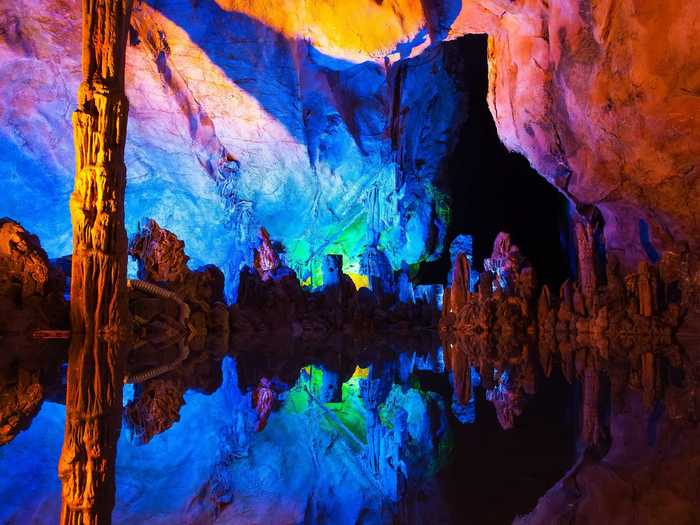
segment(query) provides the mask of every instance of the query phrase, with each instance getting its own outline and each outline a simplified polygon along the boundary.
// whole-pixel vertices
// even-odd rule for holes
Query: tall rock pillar
[[[132,0],[82,0],[82,80],[78,93],[78,107],[73,116],[76,163],[75,186],[70,202],[73,230],[71,301],[72,338],[68,362],[65,436],[58,469],[62,485],[61,524],[109,524],[114,503],[116,446],[121,426],[122,390],[129,318],[126,293],[127,240],[124,224],[124,198],[126,179],[124,159],[128,103],[124,90],[125,54]]]

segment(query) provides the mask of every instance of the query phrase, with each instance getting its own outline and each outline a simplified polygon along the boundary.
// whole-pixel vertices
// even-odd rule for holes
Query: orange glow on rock
[[[335,56],[357,61],[366,60],[367,56],[378,58],[393,52],[398,44],[412,39],[426,24],[426,18],[420,0],[394,0],[390,2],[378,2],[374,0],[284,0],[272,3],[267,0],[215,0],[219,7],[230,12],[239,12],[257,20],[281,33],[288,38],[309,40],[318,49]]]

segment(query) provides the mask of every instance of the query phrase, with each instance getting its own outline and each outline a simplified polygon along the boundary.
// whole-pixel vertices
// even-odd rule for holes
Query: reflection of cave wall
[[[474,235],[474,259],[479,266],[482,259],[490,255],[493,241],[499,230],[511,233],[514,241],[531,260],[543,281],[558,284],[566,277],[567,271],[561,234],[566,231],[567,200],[532,168],[524,157],[507,151],[499,139],[486,99],[488,79],[487,62],[487,37],[483,35],[468,35],[455,41],[443,44],[454,49],[456,55],[462,57],[462,62],[456,71],[463,88],[469,95],[466,123],[459,130],[457,146],[449,159],[441,184],[452,196],[452,220],[448,232],[448,244],[457,234],[466,233]],[[446,255],[439,262],[424,267],[421,277],[426,280],[442,280],[450,266]]]

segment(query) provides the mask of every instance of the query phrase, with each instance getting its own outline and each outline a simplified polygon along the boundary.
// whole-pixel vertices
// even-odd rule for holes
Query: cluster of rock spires
[[[334,332],[362,334],[392,330],[407,332],[433,326],[436,320],[437,298],[428,296],[426,300],[413,301],[413,289],[405,274],[396,279],[388,262],[381,264],[386,258],[377,248],[369,248],[366,257],[371,289],[363,287],[358,290],[350,277],[343,273],[343,256],[331,254],[324,256],[322,267],[323,285],[318,291],[310,291],[303,287],[293,270],[285,266],[273,248],[267,233],[263,228],[260,235],[260,246],[256,251],[254,268],[246,267],[241,271],[237,302],[231,308],[231,330],[239,336],[276,333],[280,335],[284,333],[307,340],[323,338]],[[410,302],[400,302],[402,296],[411,298]]]
[[[493,401],[502,428],[512,428],[542,376],[549,377],[557,365],[568,382],[580,389],[579,439],[583,450],[580,462],[542,500],[533,513],[519,523],[549,523],[579,519],[607,521],[636,515],[657,497],[664,498],[666,510],[674,506],[673,518],[656,514],[644,523],[668,522],[698,519],[696,495],[680,485],[664,491],[660,488],[678,478],[691,485],[700,481],[690,466],[698,457],[697,441],[700,403],[697,347],[699,258],[687,249],[665,252],[656,265],[641,261],[637,272],[622,276],[616,259],[610,255],[602,267],[593,250],[581,249],[589,245],[590,231],[578,227],[578,281],[564,281],[556,298],[545,284],[537,296],[535,273],[505,233],[497,237],[491,258],[485,261],[475,290],[470,286],[468,257],[462,253],[456,258],[451,287],[445,291],[440,329],[446,351],[446,362],[452,367],[459,403],[466,404],[472,391],[470,367],[477,367],[487,399]],[[621,499],[616,508],[604,495],[606,490],[617,493]],[[659,469],[659,462],[667,462],[671,467]],[[679,342],[687,338],[692,341],[687,347]],[[660,446],[673,438],[674,445]]]
[[[479,350],[477,354],[487,354],[492,348],[504,364],[525,363],[536,357],[546,377],[552,373],[555,354],[559,355],[562,372],[570,383],[576,377],[592,378],[589,368],[599,371],[605,362],[627,360],[633,373],[632,383],[643,388],[645,403],[649,408],[663,393],[660,375],[660,357],[681,368],[689,363],[674,339],[684,320],[697,317],[697,271],[699,260],[689,252],[666,252],[656,266],[641,261],[638,272],[622,277],[616,259],[609,256],[603,273],[590,252],[589,257],[579,256],[579,281],[568,280],[562,284],[558,298],[553,297],[547,285],[542,286],[538,299],[535,272],[506,233],[500,233],[496,239],[491,257],[484,262],[484,269],[473,292],[470,283],[470,269],[467,255],[461,253],[456,257],[451,287],[445,290],[440,328],[445,336],[463,341],[460,345]],[[478,357],[474,361],[482,370],[482,381],[491,374],[485,373]],[[584,391],[592,395],[600,389],[592,386]],[[596,433],[584,427],[584,437]]]
[[[138,278],[127,282],[129,321],[125,382],[137,383],[135,397],[126,407],[126,420],[139,439],[146,441],[174,423],[187,388],[212,392],[217,385],[198,384],[197,371],[209,379],[229,348],[231,333],[250,346],[251,340],[262,336],[269,340],[291,337],[313,347],[334,334],[356,338],[388,330],[405,334],[433,327],[438,317],[434,296],[432,305],[421,300],[409,305],[398,302],[399,292],[393,293],[393,276],[383,276],[382,296],[365,288],[358,291],[350,278],[342,272],[342,256],[326,255],[323,270],[325,284],[321,290],[313,292],[303,288],[293,271],[283,264],[266,231],[262,230],[253,268],[245,267],[241,273],[241,289],[238,302],[230,307],[224,301],[224,274],[212,264],[193,270],[188,269],[184,243],[150,219],[129,241],[129,253],[138,265]],[[66,279],[70,280],[70,256],[57,263],[49,261],[38,240],[13,221],[2,220],[2,287],[1,294],[3,321],[9,321],[2,331],[4,339],[15,335],[18,343],[30,349],[46,338],[68,339],[68,302],[63,298]],[[14,416],[12,429],[7,431],[9,441],[22,426]],[[37,411],[42,398],[34,396],[29,417]],[[59,360],[65,356],[65,347],[55,355]],[[404,276],[403,288],[413,288]],[[62,272],[61,265],[69,270],[67,276]]]

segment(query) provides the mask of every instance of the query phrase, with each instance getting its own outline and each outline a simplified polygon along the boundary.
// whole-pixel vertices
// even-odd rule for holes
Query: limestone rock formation
[[[497,236],[493,254],[478,284],[479,293],[459,293],[450,295],[449,308],[443,311],[440,327],[455,379],[455,394],[462,402],[467,398],[463,369],[472,366],[478,368],[487,399],[493,402],[498,421],[504,429],[513,428],[536,389],[540,370],[549,377],[557,366],[569,383],[580,385],[582,395],[579,417],[580,460],[563,479],[544,496],[532,513],[515,521],[519,524],[556,523],[573,520],[622,521],[638,515],[643,523],[696,522],[697,494],[684,488],[698,477],[689,465],[697,464],[697,367],[691,364],[697,359],[696,320],[693,254],[686,248],[664,253],[658,265],[641,262],[637,271],[622,277],[619,262],[612,254],[607,260],[607,266],[602,273],[591,229],[580,224],[577,237],[579,279],[563,283],[557,300],[544,285],[536,304],[537,286],[532,269],[516,257],[504,234]]]
[[[663,362],[679,360],[676,337],[688,328],[693,331],[695,287],[688,285],[696,280],[690,275],[692,254],[669,252],[657,267],[641,262],[638,272],[628,274],[623,280],[615,256],[609,257],[604,285],[598,280],[597,257],[588,241],[588,233],[579,236],[578,253],[580,281],[567,281],[561,286],[558,302],[545,285],[539,293],[534,271],[510,242],[507,234],[501,233],[496,237],[492,257],[483,263],[487,271],[481,274],[477,294],[464,290],[462,275],[466,275],[458,256],[452,287],[440,321],[440,330],[448,340],[445,346],[461,348],[471,366],[487,364],[482,381],[504,428],[513,427],[515,417],[521,412],[525,393],[534,391],[536,376],[534,366],[536,361],[546,376],[550,376],[555,362],[559,362],[563,374],[569,382],[581,381],[583,394],[581,441],[585,444],[605,450],[609,433],[604,409],[605,395],[601,374],[608,362],[623,362],[629,368],[631,384],[642,392],[645,406],[650,409],[665,396],[668,379],[663,377]],[[494,384],[490,384],[493,368],[499,371]],[[455,387],[463,391],[455,376]],[[465,368],[461,364],[454,373]]]
[[[220,386],[221,374],[216,372],[229,346],[229,316],[224,300],[224,278],[222,272],[211,264],[194,271],[188,268],[184,243],[171,232],[162,228],[154,221],[149,219],[141,230],[131,237],[130,254],[138,262],[140,282],[129,281],[129,309],[133,316],[133,341],[127,362],[127,382],[136,383],[134,397],[127,405],[124,412],[131,438],[137,443],[147,443],[154,436],[166,430],[179,420],[179,411],[183,403],[186,390],[195,389],[210,392]]]
[[[700,198],[700,174],[696,161],[700,153],[697,142],[690,138],[698,135],[700,104],[697,73],[700,62],[699,44],[690,37],[700,15],[692,1],[680,0],[672,4],[639,6],[632,0],[593,3],[581,0],[569,0],[555,3],[525,2],[465,2],[451,29],[452,38],[466,32],[483,31],[489,33],[489,103],[500,137],[509,149],[523,153],[539,173],[566,194],[581,211],[594,206],[602,213],[607,249],[621,257],[626,271],[633,268],[638,260],[668,251],[678,241],[688,241],[694,251],[698,249],[698,225],[691,212]]]
[[[187,263],[189,259],[184,250],[185,243],[177,238],[173,233],[161,228],[154,219],[148,219],[143,227],[130,239],[129,250],[130,255],[138,262],[138,275],[141,280],[153,282],[183,282],[188,272]]]
[[[358,290],[350,277],[343,272],[343,257],[336,254],[325,255],[322,266],[325,283],[316,290],[311,291],[302,287],[294,271],[280,264],[273,272],[264,272],[246,267],[241,271],[238,300],[231,308],[231,320],[232,332],[237,335],[286,334],[291,337],[312,340],[322,339],[333,333],[344,333],[355,336],[382,331],[397,331],[408,332],[434,326],[437,309],[437,304],[424,301],[399,302],[400,294],[396,294],[390,289],[388,293],[387,280],[393,285],[395,278],[390,266],[384,266],[385,256],[375,248],[369,247],[369,258],[370,282],[375,284],[372,290],[364,287]],[[413,293],[408,277],[404,274],[404,296],[411,298]],[[269,239],[262,236],[258,254],[272,246]],[[280,260],[277,255],[268,257]]]
[[[51,264],[37,237],[28,232],[18,223],[10,219],[2,218],[0,224],[0,340],[10,334],[18,334],[26,339],[31,338],[37,330],[65,331],[68,326],[68,306],[64,298],[65,276],[59,267]]]
[[[1,281],[0,292],[4,296],[15,296],[20,300],[25,299],[33,295],[44,295],[49,279],[49,266],[46,254],[42,248],[37,237],[29,233],[20,225],[10,219],[4,218],[0,220],[0,277]]]
[[[148,219],[142,229],[130,237],[129,254],[137,261],[139,270],[138,275],[139,279],[149,282],[157,283],[174,292],[194,309],[198,303],[205,312],[218,303],[224,304],[224,275],[216,266],[209,264],[192,271],[188,268],[187,263],[190,258],[185,252],[185,244],[173,233],[161,227],[152,219]]]

